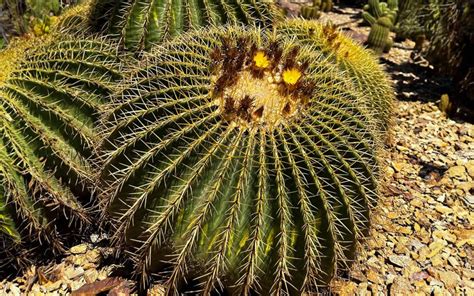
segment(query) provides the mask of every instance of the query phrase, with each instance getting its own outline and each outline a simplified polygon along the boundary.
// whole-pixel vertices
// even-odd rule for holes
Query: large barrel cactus
[[[124,48],[129,50],[148,49],[154,44],[170,38],[190,29],[209,25],[232,24],[254,24],[267,27],[281,14],[271,1],[252,0],[234,1],[225,0],[219,1],[175,0],[170,1],[154,0],[96,0],[93,6],[91,16],[91,24],[94,29],[103,32],[119,37]]]
[[[297,41],[291,33],[278,28],[272,32],[229,27],[194,32],[180,37],[155,50],[144,62],[130,84],[117,94],[116,102],[104,119],[103,167],[100,186],[108,215],[112,216],[116,243],[122,244],[133,259],[136,273],[147,283],[152,273],[157,273],[166,281],[168,293],[195,288],[206,295],[214,291],[240,295],[255,293],[263,295],[297,294],[303,291],[314,291],[323,286],[354,260],[359,242],[368,234],[370,209],[375,205],[378,194],[378,151],[383,133],[374,109],[366,103],[372,98],[367,82],[358,82],[357,68],[349,72],[338,62],[354,53],[336,54],[336,46],[317,47],[327,41],[327,35],[312,35],[315,43]],[[352,43],[352,48],[373,65],[372,71],[380,71],[373,57]],[[337,34],[333,36],[334,42],[351,43],[344,36]],[[384,76],[380,76],[379,83],[383,90],[390,89]],[[391,99],[391,93],[380,93],[387,100]],[[312,28],[322,31],[314,22]]]
[[[16,257],[6,255],[5,251],[18,251],[22,245],[35,241],[35,245],[49,245],[54,252],[63,250],[63,233],[79,234],[81,229],[89,224],[90,218],[88,209],[91,205],[92,166],[89,160],[98,141],[98,137],[94,130],[103,104],[114,88],[115,82],[122,79],[120,61],[115,54],[115,46],[104,43],[101,39],[82,39],[78,37],[58,36],[51,36],[44,40],[22,47],[9,49],[1,54],[7,73],[3,73],[0,83],[0,264]]]

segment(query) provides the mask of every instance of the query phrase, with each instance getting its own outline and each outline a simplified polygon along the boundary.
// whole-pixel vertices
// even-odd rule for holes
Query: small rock
[[[455,267],[459,266],[459,262],[457,261],[455,257],[451,256],[448,258],[448,262],[454,267]]]
[[[403,255],[392,255],[390,256],[389,257],[389,261],[393,264],[399,267],[403,267],[401,268],[408,266],[408,264],[410,264],[412,260],[407,256]]]
[[[438,254],[446,245],[448,243],[444,242],[446,241],[436,240],[429,245],[430,253],[429,252],[426,256],[427,258],[431,258]]]
[[[380,280],[379,276],[379,273],[378,273],[371,269],[370,268],[367,272],[367,278],[370,282],[378,284]]]
[[[411,275],[410,278],[415,281],[419,281],[427,279],[429,276],[429,274],[427,272],[423,271],[419,272],[416,272]]]
[[[466,170],[468,174],[471,178],[474,178],[474,160],[469,160],[465,166]]]
[[[393,282],[393,283],[390,288],[390,295],[406,295],[414,291],[414,290],[409,281],[406,279],[402,277],[396,277]]]
[[[89,284],[95,282],[98,278],[98,274],[97,270],[93,269],[89,269],[84,272],[84,280]]]
[[[435,210],[440,213],[443,214],[449,214],[453,213],[453,210],[451,208],[444,206],[440,204],[438,204],[437,206],[436,204]]]
[[[84,274],[84,269],[81,267],[70,267],[66,268],[63,274],[66,279],[71,279],[71,280],[81,276]]]
[[[75,246],[70,249],[70,253],[73,254],[82,254],[86,253],[87,249],[88,249],[88,245],[86,244],[81,244],[76,246]]]
[[[431,261],[432,266],[441,266],[445,263],[444,262],[441,256],[439,255],[435,255],[437,256],[432,257],[430,261]]]
[[[459,275],[451,271],[439,271],[439,279],[444,283],[446,288],[451,289],[455,288],[458,284],[460,280],[460,279]]]
[[[464,166],[452,166],[454,167],[450,167],[446,173],[447,176],[451,178],[465,179],[465,174],[466,170]]]

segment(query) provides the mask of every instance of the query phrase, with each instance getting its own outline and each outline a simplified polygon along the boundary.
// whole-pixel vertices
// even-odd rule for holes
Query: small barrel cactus
[[[231,1],[227,0],[217,1],[174,0],[170,1],[138,0],[96,0],[92,7],[91,20],[92,27],[96,30],[119,37],[124,48],[129,50],[148,49],[153,45],[190,29],[208,25],[233,24],[256,24],[260,26],[269,26],[273,21],[281,16],[281,12],[272,1],[247,0],[241,1]]]
[[[392,26],[391,20],[387,17],[380,17],[376,23],[372,25],[368,38],[367,43],[376,53],[388,52],[391,48],[393,44],[393,40],[390,36],[390,29]]]
[[[114,88],[114,83],[122,78],[120,59],[115,56],[115,46],[105,44],[104,40],[52,35],[46,39],[23,47],[9,49],[1,54],[7,71],[0,81],[0,254],[0,263],[14,258],[1,253],[14,249],[21,249],[20,245],[34,241],[38,245],[51,245],[53,251],[63,251],[62,234],[69,233],[79,234],[81,226],[86,226],[90,223],[89,207],[91,203],[91,194],[93,170],[89,160],[99,139],[95,131],[95,125],[99,117],[98,113]]]
[[[353,53],[338,55],[336,45],[319,48],[313,44],[328,42],[324,35],[312,44],[301,42],[277,27],[275,32],[227,27],[189,33],[177,38],[154,51],[129,84],[117,95],[115,103],[105,117],[103,125],[105,140],[102,146],[101,194],[113,222],[116,244],[122,244],[134,261],[136,275],[141,275],[143,285],[155,271],[166,280],[168,293],[197,288],[206,296],[216,291],[237,295],[259,294],[264,295],[297,294],[303,291],[314,291],[328,283],[338,270],[346,268],[354,259],[359,241],[368,234],[370,209],[375,205],[378,195],[378,166],[377,153],[382,134],[372,111],[366,104],[368,84],[355,85],[348,75],[358,80],[356,72],[346,72],[331,55],[343,59]],[[345,38],[338,35],[330,37],[339,41]],[[363,52],[362,48],[352,45],[354,49]]]

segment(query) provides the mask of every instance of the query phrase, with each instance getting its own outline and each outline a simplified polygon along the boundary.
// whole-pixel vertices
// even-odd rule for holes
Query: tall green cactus
[[[91,194],[93,170],[89,160],[99,140],[94,127],[99,117],[98,113],[114,88],[116,81],[121,79],[120,59],[115,55],[115,46],[108,45],[99,39],[82,39],[77,36],[51,36],[48,41],[44,41],[29,47],[25,53],[13,54],[16,50],[11,48],[2,54],[2,60],[9,64],[8,72],[0,82],[0,241],[5,245],[15,245],[14,249],[20,248],[20,244],[33,242],[38,245],[51,245],[54,251],[63,251],[63,241],[62,236],[67,233],[79,234],[82,226],[88,226],[90,219],[88,208],[91,204]],[[2,253],[0,244],[0,264],[13,258]],[[9,63],[8,59],[16,59]]]
[[[131,83],[117,95],[117,101],[104,119],[103,170],[100,176],[103,199],[107,202],[107,212],[114,220],[116,243],[122,243],[135,262],[135,271],[146,284],[152,272],[159,272],[166,278],[169,293],[184,289],[185,278],[192,281],[206,296],[216,289],[237,295],[247,295],[254,292],[264,295],[313,291],[329,282],[339,268],[346,268],[354,258],[360,240],[368,234],[369,212],[377,201],[377,150],[381,139],[375,111],[367,106],[367,85],[357,87],[347,75],[357,80],[355,72],[347,74],[330,55],[335,54],[342,59],[352,53],[339,55],[333,43],[323,48],[299,41],[280,29],[273,33],[229,27],[194,32],[178,38],[159,49],[143,63],[143,69],[137,72]],[[350,39],[336,34],[331,41],[348,43]],[[327,42],[328,35],[325,40],[314,40],[314,44]]]
[[[393,40],[390,36],[390,29],[392,26],[391,20],[387,17],[380,17],[376,23],[372,25],[371,30],[369,34],[367,42],[370,47],[377,53],[388,52],[391,48],[393,44]]]
[[[313,0],[311,6],[306,6],[301,7],[301,16],[306,19],[317,19],[321,16],[321,12],[326,12],[331,11],[333,7],[333,3],[332,0]]]
[[[310,5],[306,5],[302,7],[300,13],[303,18],[308,19],[318,19],[321,15],[320,7],[321,1],[322,0],[314,0],[313,3],[313,5],[309,6]]]
[[[256,24],[260,26],[269,26],[276,18],[280,17],[280,13],[271,1],[252,0],[234,1],[225,0],[221,1],[171,0],[173,1],[151,0],[96,0],[93,6],[91,16],[92,27],[100,31],[117,36],[121,39],[122,45],[127,49],[135,50],[144,48],[148,49],[153,45],[190,29],[208,25],[233,24]]]
[[[387,17],[391,20],[392,24],[395,24],[397,20],[399,8],[398,7],[398,0],[387,0],[387,2],[381,2],[378,0],[368,0],[368,4],[364,6],[363,18],[371,25],[375,23],[373,20],[377,20],[382,17]]]

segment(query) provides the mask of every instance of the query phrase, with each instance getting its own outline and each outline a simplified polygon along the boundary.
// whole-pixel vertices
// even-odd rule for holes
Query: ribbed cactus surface
[[[381,17],[371,26],[371,30],[368,37],[367,43],[376,53],[388,52],[391,48],[393,44],[393,40],[390,36],[390,30],[392,23],[388,17]]]
[[[0,241],[5,245],[19,244],[36,240],[40,245],[51,244],[53,250],[60,251],[62,247],[62,230],[66,230],[74,235],[79,233],[82,226],[87,226],[90,220],[87,208],[91,200],[92,166],[89,159],[99,138],[94,130],[99,116],[98,114],[115,84],[122,76],[118,57],[114,55],[115,47],[97,39],[82,39],[77,37],[55,36],[51,40],[37,43],[22,54],[1,56],[6,60],[14,58],[20,60],[10,63],[9,71],[0,82]],[[1,255],[0,261],[12,259]]]
[[[378,124],[380,130],[387,131],[393,109],[394,93],[390,80],[378,62],[378,58],[368,51],[364,49],[352,39],[340,32],[330,25],[322,26],[313,21],[288,20],[277,25],[276,32],[286,38],[286,36],[294,36],[298,41],[315,48],[326,58],[339,67],[346,77],[346,79],[352,81],[355,88],[359,91],[368,95],[359,99],[359,101],[364,103],[372,112]]]
[[[92,10],[91,18],[92,26],[97,30],[120,37],[123,46],[127,49],[134,50],[145,48],[149,49],[152,45],[191,29],[209,25],[232,24],[244,24],[264,26],[268,26],[281,15],[272,1],[251,0],[235,1],[226,0],[220,1],[172,0],[168,1],[158,0],[96,0]]]
[[[157,272],[166,280],[168,291],[173,293],[185,289],[185,280],[206,295],[217,289],[235,295],[254,293],[265,295],[313,291],[330,280],[340,268],[346,268],[354,258],[358,243],[368,233],[370,209],[377,201],[377,152],[380,136],[373,109],[366,107],[365,96],[369,86],[357,88],[334,58],[328,58],[326,51],[336,51],[296,41],[293,34],[277,34],[231,27],[199,31],[181,36],[153,53],[153,57],[146,60],[129,85],[120,92],[104,123],[103,161],[100,187],[115,229],[115,240],[123,245],[134,260],[136,272],[146,284],[152,273]]]

